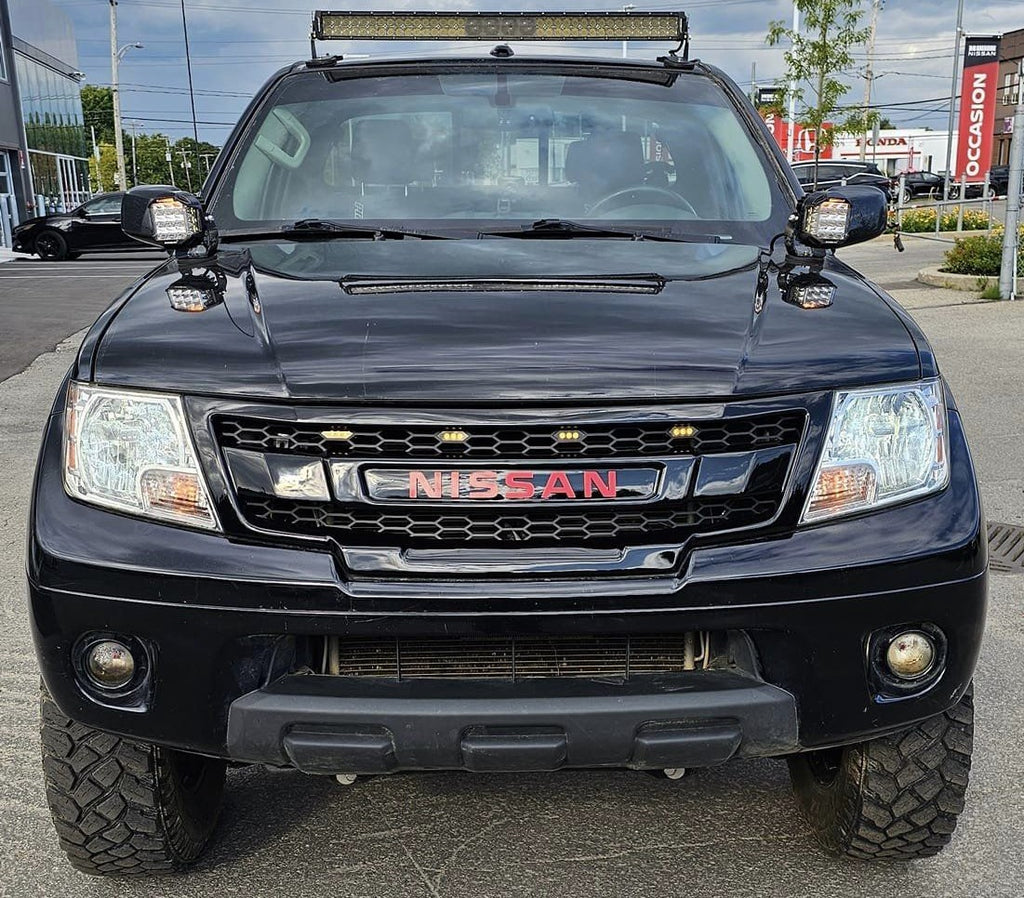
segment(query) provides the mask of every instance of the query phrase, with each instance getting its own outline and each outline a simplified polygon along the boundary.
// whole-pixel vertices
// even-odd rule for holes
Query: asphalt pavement
[[[31,279],[0,286],[4,319],[16,308],[24,341],[0,337],[0,372],[11,368],[11,351],[44,353],[21,373],[0,381],[0,465],[8,498],[0,502],[0,896],[225,896],[292,898],[367,896],[488,898],[492,896],[702,896],[706,898],[801,898],[805,896],[938,896],[1008,898],[1024,892],[1024,796],[1022,625],[1024,576],[993,574],[989,625],[977,677],[977,737],[968,807],[951,846],[937,858],[906,865],[837,861],[820,854],[799,816],[783,762],[744,760],[673,782],[634,772],[566,772],[550,775],[429,774],[371,778],[343,788],[330,780],[249,768],[230,772],[225,809],[213,849],[192,875],[114,884],[79,876],[67,865],[56,845],[42,791],[37,742],[37,677],[24,606],[23,553],[30,481],[43,418],[81,336],[44,351],[83,322],[137,274],[96,268],[101,277],[52,279],[40,287]],[[897,256],[888,240],[843,251],[845,260],[873,275],[908,307],[931,338],[966,420],[990,519],[1024,524],[1024,475],[1021,448],[1024,427],[1024,304],[984,303],[969,295],[915,284],[912,274],[940,259],[944,245],[909,239],[907,253]],[[0,267],[20,272],[21,262]]]
[[[148,252],[88,255],[74,261],[45,262],[33,257],[20,255],[0,265],[0,382],[23,369],[43,352],[54,349],[60,341],[90,325],[107,306],[135,279],[154,267],[167,256]]]

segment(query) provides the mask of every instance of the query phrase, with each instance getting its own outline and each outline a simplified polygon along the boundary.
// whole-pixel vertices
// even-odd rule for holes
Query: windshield
[[[357,70],[302,73],[282,80],[242,139],[210,208],[223,234],[279,227],[310,219],[472,233],[501,224],[515,228],[544,218],[710,235],[726,240],[762,244],[781,228],[789,209],[769,162],[721,88],[704,75],[638,79],[523,72],[497,73],[489,72],[370,76]]]

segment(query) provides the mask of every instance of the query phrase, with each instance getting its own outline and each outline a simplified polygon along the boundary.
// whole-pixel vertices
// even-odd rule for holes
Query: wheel
[[[903,205],[909,204],[913,198],[913,194],[909,188],[903,190],[901,197],[901,201]]]
[[[970,689],[956,706],[907,730],[843,748],[802,754],[789,758],[790,773],[797,799],[820,844],[831,854],[867,859],[913,859],[935,855],[949,842],[963,807],[970,769],[973,740],[973,695]]]
[[[63,715],[44,689],[41,698],[41,725],[43,768],[47,799],[60,844],[75,869],[93,875],[142,875],[181,868],[198,858],[209,841],[219,813],[225,778],[225,763],[114,736],[75,722]]]
[[[663,205],[682,209],[696,218],[697,214],[695,209],[685,198],[671,190],[666,188],[651,186],[640,186],[616,191],[602,198],[592,205],[588,212],[590,216],[597,217],[621,207],[639,204],[645,197],[650,198],[651,204]]]
[[[68,256],[67,244],[63,236],[55,231],[47,230],[39,234],[35,240],[35,252],[42,259],[48,261],[64,261]]]

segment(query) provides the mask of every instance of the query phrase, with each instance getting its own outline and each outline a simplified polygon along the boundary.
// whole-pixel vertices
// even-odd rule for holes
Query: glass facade
[[[74,156],[85,157],[88,153],[78,81],[16,52],[16,71],[21,97],[28,149]]]

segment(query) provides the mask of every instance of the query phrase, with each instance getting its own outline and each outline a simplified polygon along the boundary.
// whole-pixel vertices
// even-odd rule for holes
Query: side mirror
[[[193,194],[167,186],[142,186],[131,189],[123,196],[121,208],[121,228],[127,235],[140,242],[170,250],[184,251],[203,244],[210,250],[211,237],[215,241],[215,233],[205,213],[201,200]]]
[[[821,249],[833,249],[867,241],[884,233],[888,223],[888,199],[882,191],[872,186],[847,186],[810,193],[799,200],[790,235],[808,246]]]

